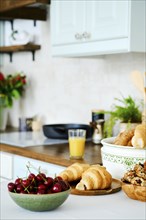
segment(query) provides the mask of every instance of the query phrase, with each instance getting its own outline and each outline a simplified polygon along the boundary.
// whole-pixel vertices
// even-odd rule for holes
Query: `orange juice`
[[[85,142],[85,138],[83,137],[70,137],[69,139],[69,143],[70,157],[73,158],[78,159],[83,158],[84,154]]]

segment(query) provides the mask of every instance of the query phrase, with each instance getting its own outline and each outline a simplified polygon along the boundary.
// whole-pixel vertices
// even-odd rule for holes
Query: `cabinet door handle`
[[[86,39],[90,39],[91,35],[89,32],[84,32],[82,35],[83,38]]]
[[[77,40],[81,40],[83,38],[82,34],[77,33],[76,32],[75,37]]]

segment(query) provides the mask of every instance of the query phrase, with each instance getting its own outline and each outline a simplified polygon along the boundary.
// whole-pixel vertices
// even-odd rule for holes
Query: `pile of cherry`
[[[54,178],[47,176],[43,173],[38,173],[36,176],[34,173],[30,173],[27,178],[23,179],[24,178],[18,178],[13,182],[8,183],[8,190],[11,192],[27,194],[45,194],[56,193],[68,190],[70,187],[68,183],[69,182],[64,181],[60,176],[57,176]]]

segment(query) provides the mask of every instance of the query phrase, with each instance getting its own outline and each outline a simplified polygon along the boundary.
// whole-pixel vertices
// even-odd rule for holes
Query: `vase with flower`
[[[13,75],[8,75],[6,76],[2,73],[0,73],[0,130],[5,130],[7,122],[8,109],[12,107],[15,99],[18,99],[22,96],[25,89],[26,83],[26,76],[22,73],[17,73]]]

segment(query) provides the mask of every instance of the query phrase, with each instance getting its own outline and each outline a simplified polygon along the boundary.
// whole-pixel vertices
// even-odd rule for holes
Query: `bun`
[[[93,165],[82,174],[82,178],[78,184],[76,185],[76,189],[81,190],[101,189],[106,189],[110,187],[112,182],[112,178],[111,174],[107,171],[105,167],[98,165]]]
[[[145,124],[141,124],[139,125],[135,128],[135,130],[134,135],[132,139],[132,145],[137,148],[145,148],[146,146],[146,126]]]
[[[64,180],[69,182],[81,179],[82,173],[90,167],[90,165],[88,164],[75,163],[73,164],[65,169],[65,170],[60,173],[59,176],[61,176],[63,179]]]
[[[127,146],[132,146],[131,141],[131,140],[134,135],[134,133],[135,129],[130,129],[132,130],[126,130],[122,132],[121,131],[115,139],[114,144],[118,145]]]

